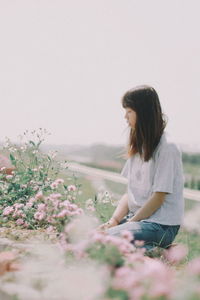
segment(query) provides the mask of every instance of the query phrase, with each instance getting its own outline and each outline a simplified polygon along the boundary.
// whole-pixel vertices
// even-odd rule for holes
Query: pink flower
[[[15,210],[14,214],[13,212],[13,217],[23,217],[24,215],[23,211],[21,210]]]
[[[13,177],[13,175],[8,175],[7,174],[6,179],[12,179]]]
[[[42,204],[38,204],[38,211],[42,211],[45,210],[46,206],[45,204],[41,203]]]
[[[6,207],[3,211],[3,216],[6,216],[12,213],[14,210],[12,206],[10,206]]]
[[[133,250],[134,250],[134,249],[133,245],[129,242],[122,242],[118,247],[118,248],[122,254],[123,253],[125,255],[129,253]]]
[[[76,259],[80,259],[86,257],[87,257],[87,253],[85,251],[86,248],[88,247],[89,243],[87,240],[84,240],[79,243],[74,245],[73,247],[73,251],[76,257]]]
[[[36,194],[35,199],[37,199],[38,200],[43,198],[43,194],[42,191],[40,191]]]
[[[59,193],[54,193],[50,195],[50,198],[53,199],[57,199],[61,198],[62,195]]]
[[[62,218],[68,215],[69,215],[70,212],[66,209],[62,210],[57,216],[57,218]]]
[[[29,201],[30,202],[27,202],[26,206],[27,208],[31,208],[33,206],[33,202]]]
[[[23,225],[24,223],[23,219],[17,219],[16,222],[17,225]]]
[[[134,238],[130,231],[126,230],[123,230],[121,233],[121,237],[122,237],[128,241],[131,242]]]
[[[149,285],[148,291],[148,295],[151,297],[156,298],[161,297],[163,296],[167,298],[170,297],[175,287],[174,284],[175,284],[174,277],[174,273],[172,269],[158,259],[154,258],[154,259],[147,257],[146,256],[144,263],[138,268],[138,272],[140,273],[142,281],[147,284]]]
[[[69,208],[71,204],[68,200],[64,200],[66,201],[60,202],[59,207],[62,207]]]
[[[127,266],[123,266],[123,267],[118,268],[115,273],[115,276],[113,282],[113,287],[117,289],[121,289],[127,291],[128,293],[132,291],[136,286],[138,286],[141,280],[140,274],[135,270]],[[134,297],[133,299],[135,299]]]
[[[142,251],[138,251],[138,250],[137,248],[137,252],[134,253],[130,253],[127,257],[127,259],[128,263],[133,264],[140,262],[144,262],[145,261],[145,257],[143,252]],[[143,247],[142,249],[144,249]]]
[[[34,217],[35,219],[40,221],[44,219],[46,214],[43,212],[36,212],[34,215]]]
[[[92,241],[97,242],[103,243],[104,245],[105,241],[105,235],[106,237],[105,233],[101,232],[103,233],[99,232],[95,232],[93,233],[92,234]]]
[[[70,204],[70,210],[77,210],[78,206],[75,204]]]
[[[53,218],[55,217],[49,216],[47,218],[47,222],[52,224],[56,223],[55,219]]]
[[[56,179],[56,183],[59,184],[63,184],[64,182],[64,180],[60,178],[58,179]]]
[[[165,256],[170,262],[175,264],[180,262],[180,261],[184,259],[188,252],[188,248],[184,245],[179,244],[179,245],[172,246],[170,249],[165,251]]]
[[[135,286],[134,289],[132,289],[129,291],[130,299],[139,300],[141,300],[145,293],[145,290],[143,286]]]
[[[55,181],[51,183],[50,187],[53,189],[57,188],[58,185],[59,184]]]
[[[74,185],[70,185],[67,187],[68,191],[75,191],[76,190],[76,186]]]
[[[13,206],[16,208],[14,209],[18,209],[24,207],[24,204],[20,203],[15,203]]]
[[[193,275],[200,275],[200,257],[198,257],[194,259],[189,262],[186,269],[187,269],[188,272]]]

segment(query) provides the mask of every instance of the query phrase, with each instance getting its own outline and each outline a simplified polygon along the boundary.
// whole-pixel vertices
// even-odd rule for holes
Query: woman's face
[[[130,108],[125,108],[125,119],[126,119],[129,126],[133,129],[135,129],[136,119],[136,112]]]

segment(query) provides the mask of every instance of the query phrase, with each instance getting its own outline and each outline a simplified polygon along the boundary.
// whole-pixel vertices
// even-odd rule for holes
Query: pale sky
[[[200,0],[60,0],[0,0],[0,95],[1,99],[0,142],[7,136],[14,140],[26,129],[31,130],[41,127],[45,128],[52,133],[46,142],[60,144],[89,144],[101,142],[109,144],[125,144],[127,136],[126,130],[127,124],[124,118],[124,110],[121,106],[121,98],[125,91],[139,84],[148,84],[153,86],[158,92],[163,110],[169,119],[167,130],[175,139],[177,143],[194,144],[200,148],[199,116],[200,112],[200,20],[199,16],[200,8]]]

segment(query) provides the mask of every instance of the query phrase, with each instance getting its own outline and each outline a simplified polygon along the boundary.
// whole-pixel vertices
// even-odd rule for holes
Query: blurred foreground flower
[[[52,299],[86,300],[103,299],[110,280],[110,274],[107,267],[89,259],[85,260],[71,261],[66,262],[64,255],[59,250],[57,246],[46,241],[41,237],[37,236],[37,238],[31,238],[27,244],[32,252],[24,260],[21,269],[14,280],[7,280],[7,282],[2,285],[0,281],[2,291],[13,297],[8,299],[33,300],[54,300]]]
[[[7,272],[15,271],[19,270],[19,266],[14,262],[16,258],[16,256],[11,252],[1,252],[0,255],[0,275],[2,275]]]
[[[175,264],[179,263],[185,258],[188,253],[188,249],[185,245],[179,244],[178,245],[172,246],[169,250],[165,250],[164,255],[168,260],[170,262],[173,264]]]

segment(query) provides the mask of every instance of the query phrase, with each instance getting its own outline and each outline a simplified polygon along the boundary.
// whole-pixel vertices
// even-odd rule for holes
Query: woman
[[[145,248],[149,250],[156,246],[167,248],[173,241],[179,229],[183,219],[184,209],[183,186],[183,175],[181,154],[176,144],[170,142],[164,131],[166,124],[162,112],[158,95],[153,87],[147,86],[139,86],[126,92],[122,99],[122,105],[125,110],[125,117],[130,127],[130,132],[128,148],[128,158],[121,173],[124,176],[128,178],[128,187],[127,194],[123,195],[119,203],[110,220],[106,223],[101,225],[99,229],[104,230],[111,235],[119,236],[122,230],[129,230],[133,236],[133,240],[143,240]]]

